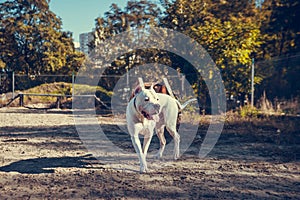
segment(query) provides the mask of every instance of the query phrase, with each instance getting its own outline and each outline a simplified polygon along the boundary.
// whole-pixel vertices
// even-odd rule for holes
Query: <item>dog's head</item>
[[[146,118],[149,120],[157,120],[157,115],[158,115],[160,111],[160,107],[158,95],[157,94],[153,88],[153,86],[152,86],[148,89],[143,88],[139,86],[139,87],[136,88],[135,93],[135,100],[136,108],[138,111],[140,113]]]

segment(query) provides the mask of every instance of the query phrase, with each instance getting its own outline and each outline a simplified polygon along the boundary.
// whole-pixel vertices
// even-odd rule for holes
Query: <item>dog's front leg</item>
[[[148,170],[147,167],[146,159],[144,153],[143,154],[142,149],[139,137],[138,136],[138,135],[131,137],[132,143],[137,154],[139,159],[140,165],[140,171],[141,173],[145,173]]]
[[[140,172],[143,173],[147,171],[148,170],[147,167],[146,158],[142,150],[141,143],[139,138],[139,134],[143,129],[143,125],[140,123],[136,123],[138,124],[129,124],[129,130],[131,137],[132,143],[137,154],[139,159],[140,165]]]
[[[150,144],[151,141],[153,136],[154,128],[150,128],[147,130],[147,134],[144,135],[143,150],[143,152],[146,159],[147,154]]]

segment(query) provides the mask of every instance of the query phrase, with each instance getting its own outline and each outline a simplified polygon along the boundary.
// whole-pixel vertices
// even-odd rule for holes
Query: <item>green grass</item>
[[[100,93],[101,93],[110,97],[113,95],[113,92],[105,90],[105,89],[99,86],[95,86],[83,85],[76,84],[74,87],[75,91],[75,94],[81,94],[81,95],[86,94],[97,93],[95,94]]]
[[[69,83],[60,82],[57,82],[53,83],[47,83],[28,89],[20,92],[24,93],[28,93],[43,94],[57,94],[70,95],[71,93],[71,89],[72,85]]]
[[[72,83],[59,82],[55,82],[53,83],[47,83],[22,91],[17,91],[17,93],[21,92],[24,93],[45,94],[55,94],[68,95],[72,95]],[[95,95],[101,98],[99,99],[109,99],[112,95],[113,93],[104,89],[103,87],[97,86],[81,85],[75,84],[77,85],[74,85],[75,94],[77,95],[92,94],[97,94]],[[46,103],[52,103],[56,101],[57,97],[45,96],[27,96],[23,99],[25,104]],[[64,100],[66,101],[69,99],[65,98]]]

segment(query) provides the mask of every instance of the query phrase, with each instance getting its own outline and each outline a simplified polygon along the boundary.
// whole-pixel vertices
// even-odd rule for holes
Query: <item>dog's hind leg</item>
[[[166,140],[164,134],[164,127],[166,126],[161,126],[156,128],[157,135],[160,141],[160,148],[157,154],[156,153],[156,158],[159,159],[162,157],[166,144]]]
[[[168,132],[169,132],[169,134],[173,137],[174,143],[174,159],[177,160],[180,156],[180,152],[179,148],[180,144],[180,136],[176,130],[176,125],[175,125],[171,127],[166,127]]]

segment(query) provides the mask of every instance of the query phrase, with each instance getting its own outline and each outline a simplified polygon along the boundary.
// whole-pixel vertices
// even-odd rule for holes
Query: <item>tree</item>
[[[250,76],[251,54],[257,51],[260,44],[259,38],[260,34],[259,28],[254,24],[248,23],[244,23],[240,21],[227,21],[223,22],[217,19],[213,19],[212,21],[206,21],[203,26],[196,27],[192,27],[192,32],[195,36],[196,40],[206,49],[213,59],[220,70],[222,75],[226,90],[236,95],[238,92],[248,93],[250,90]],[[256,81],[259,81],[259,77],[256,77]]]
[[[71,72],[77,69],[84,58],[82,54],[76,52],[72,40],[72,36],[70,32],[63,32],[61,27],[62,23],[60,19],[53,12],[49,10],[49,0],[8,0],[0,4],[0,42],[1,46],[0,53],[1,67],[7,70],[11,70],[19,73],[36,75],[44,73],[55,73],[61,70],[68,68]]]
[[[190,29],[190,27],[204,23],[207,20],[212,17],[212,14],[208,12],[209,7],[207,2],[209,1],[205,0],[194,0],[190,1],[184,0],[178,0],[174,1],[164,0],[163,3],[165,9],[165,13],[163,18],[161,20],[161,26],[169,28],[183,33],[187,33]]]
[[[272,99],[276,98],[288,98],[300,96],[300,88],[299,77],[300,68],[299,63],[300,41],[300,36],[299,15],[300,5],[299,1],[287,0],[265,0],[261,9],[261,17],[264,19],[261,28],[261,32],[266,36],[264,44],[261,47],[263,61],[257,64],[263,67],[264,71],[265,79],[262,84],[257,90],[260,95],[266,90],[268,97]]]
[[[173,3],[167,3],[165,18],[162,20],[163,26],[180,31],[193,38],[205,48],[215,62],[221,72],[227,92],[234,94],[241,92],[248,93],[250,90],[250,84],[249,84],[251,57],[253,53],[259,51],[261,34],[259,29],[260,25],[260,21],[255,19],[257,12],[254,2],[244,0],[242,1],[225,1],[195,0],[191,1],[183,0],[177,0]],[[256,82],[262,80],[257,75]],[[191,67],[182,63],[181,66]],[[185,72],[189,69],[183,69]],[[200,88],[204,86],[201,83]]]
[[[145,1],[135,2],[129,2],[126,8],[122,10],[117,5],[113,4],[110,11],[106,13],[104,18],[97,18],[96,29],[101,41],[119,33],[141,27],[144,28],[151,25],[156,26],[160,26],[179,31],[193,38],[201,44],[208,52],[216,63],[222,74],[227,91],[236,94],[240,92],[249,92],[250,88],[250,68],[252,53],[259,51],[260,41],[261,36],[259,28],[260,24],[260,20],[256,20],[258,10],[255,6],[255,2],[246,0],[229,2],[230,1],[191,0],[177,0],[173,1],[163,0],[162,4],[165,10],[163,16],[157,12],[152,12],[157,9],[155,5],[147,6],[150,3]],[[154,61],[162,64],[166,64],[171,67],[187,75],[188,79],[198,92],[198,94],[204,96],[209,94],[205,87],[205,83],[196,76],[195,70],[189,63],[170,52],[165,52],[161,50],[151,50],[143,51],[139,50],[127,55],[113,64],[110,73],[118,71],[122,75],[125,71],[125,66],[130,68],[136,64],[143,64],[139,62],[135,63],[131,62],[129,58],[133,55],[140,55],[143,63]],[[187,45],[182,44],[182,51],[191,51],[183,48]],[[260,82],[260,77],[256,76],[256,82]]]
[[[104,17],[100,17],[96,19],[96,34],[100,41],[113,36],[122,32],[132,30],[139,28],[145,28],[152,25],[153,26],[158,25],[159,17],[161,12],[157,5],[146,0],[140,1],[128,1],[127,6],[123,9],[119,8],[116,4],[112,4],[109,11],[104,14]]]
[[[299,9],[300,11],[300,5],[299,1],[289,0],[265,0],[262,6],[262,10],[261,14],[264,19],[261,29],[262,33],[267,34],[266,43],[262,46],[264,53],[264,58],[268,59],[268,58],[290,54],[291,55],[300,52],[300,27],[298,21],[300,17]]]
[[[258,14],[258,9],[257,4],[255,0],[215,0],[210,2],[209,10],[214,16],[214,17],[223,21],[229,21],[233,19],[239,19],[239,20],[244,22],[248,21],[254,22],[254,21],[258,22],[260,18],[257,18]]]
[[[125,31],[128,31],[140,29],[146,29],[152,26],[158,26],[159,21],[159,17],[161,12],[157,5],[146,0],[140,1],[129,1],[124,9],[120,9],[116,4],[112,4],[109,11],[105,13],[103,17],[100,17],[96,19],[95,29],[96,33],[96,41],[98,41],[97,48],[105,49],[105,47],[101,46],[105,40],[116,35]],[[134,50],[125,54],[111,63],[111,67],[108,67],[104,73],[104,74],[115,75],[121,75],[134,66],[138,64],[148,63],[156,59],[158,55],[158,50]],[[106,86],[107,89],[112,89],[114,85],[118,78],[112,79],[114,78],[103,78],[100,84]],[[133,42],[140,36],[136,35],[129,39]],[[102,57],[98,54],[99,60],[106,61],[107,57]],[[116,48],[120,48],[117,45]]]

